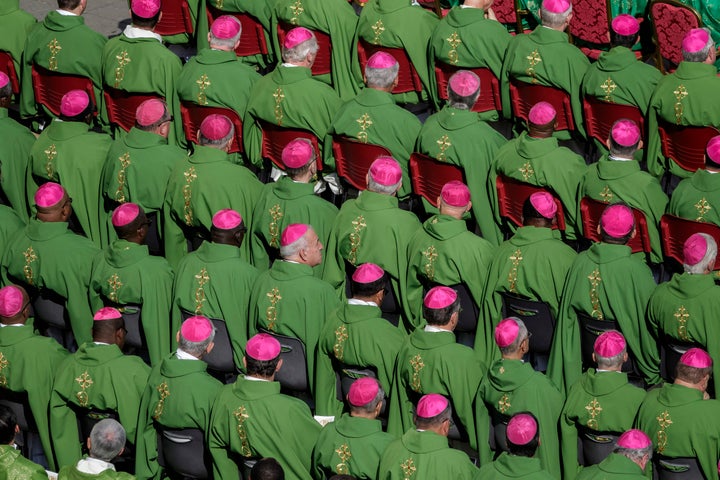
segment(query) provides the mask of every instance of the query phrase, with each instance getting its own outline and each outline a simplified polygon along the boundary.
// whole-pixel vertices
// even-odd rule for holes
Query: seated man
[[[45,470],[41,465],[34,463],[23,457],[15,442],[16,435],[19,431],[16,415],[10,407],[0,404],[0,477],[4,480],[47,480],[48,476]]]
[[[26,42],[27,36],[37,23],[37,21],[33,15],[19,7],[19,0],[11,0],[4,5],[0,10],[0,28],[4,33],[0,41],[0,50],[9,54],[12,59],[13,67],[20,82],[21,80],[21,61]]]
[[[614,451],[604,460],[598,464],[584,469],[576,476],[577,480],[642,480],[647,478],[645,471],[647,465],[652,457],[653,448],[651,439],[641,430],[631,429],[621,435],[617,442]]]
[[[115,466],[110,462],[123,453],[126,437],[125,431],[121,424],[112,419],[104,419],[97,423],[93,428],[87,440],[88,456],[79,460],[73,465],[66,465],[61,468],[58,474],[57,480],[101,479],[114,480],[133,480],[134,476],[127,473],[115,472]]]
[[[272,50],[270,23],[272,14],[271,5],[264,2],[255,2],[251,0],[212,0],[206,3],[208,7],[213,7],[218,10],[230,14],[239,13],[247,15],[260,24],[262,28],[262,32],[268,52],[267,54],[258,53],[254,55],[239,57],[243,62],[249,65],[259,72],[265,72],[269,66],[274,66],[276,62]],[[198,49],[206,48],[204,39],[198,37]],[[276,33],[273,31],[273,37]]]

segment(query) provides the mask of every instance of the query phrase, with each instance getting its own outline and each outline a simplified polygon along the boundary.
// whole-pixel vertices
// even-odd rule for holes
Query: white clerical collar
[[[300,262],[290,260],[286,259],[284,259],[282,260],[288,263],[296,264],[300,264]]]
[[[360,299],[359,299],[352,298],[348,299],[348,304],[351,305],[356,305],[373,306],[378,307],[378,306],[375,302],[369,301],[360,300]]]
[[[82,473],[97,475],[107,470],[115,471],[115,466],[111,463],[106,462],[102,460],[89,457],[85,457],[77,462],[76,469]]]
[[[0,323],[0,328],[11,327],[21,327],[25,325],[21,323],[19,324],[4,324]]]
[[[282,66],[290,68],[299,67],[301,66],[299,65],[288,63],[282,63]]]
[[[621,371],[613,370],[600,369],[596,369],[596,373],[610,372],[621,373],[622,373]]]
[[[111,344],[103,342],[99,342],[95,341],[97,342],[92,342],[96,345],[109,345]]]
[[[270,380],[257,377],[254,376],[244,375],[244,379],[251,381],[262,382],[270,382]]]
[[[141,38],[150,38],[155,39],[160,42],[162,42],[162,37],[154,32],[147,30],[128,25],[122,33],[128,38],[134,39]]]
[[[617,161],[622,161],[626,162],[635,160],[632,158],[625,158],[617,157],[612,155],[608,155],[608,157],[610,160]]]
[[[176,355],[177,359],[184,360],[199,360],[198,358],[178,348],[176,352]]]
[[[56,12],[61,15],[64,16],[78,16],[78,15],[72,12],[66,10],[58,9],[57,8]]]
[[[427,332],[435,333],[444,332],[449,332],[449,330],[444,329],[436,327],[437,326],[427,325],[424,327],[424,331]]]

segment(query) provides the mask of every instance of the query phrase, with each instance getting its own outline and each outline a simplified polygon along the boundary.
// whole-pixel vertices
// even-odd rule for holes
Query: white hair
[[[291,48],[282,47],[282,58],[285,63],[298,63],[304,61],[308,54],[317,52],[319,48],[317,41],[313,33],[313,37]]]
[[[706,240],[707,246],[706,251],[701,261],[694,265],[683,264],[684,272],[692,274],[703,274],[708,270],[712,271],[717,255],[717,245],[713,237],[704,233],[698,233]]]
[[[566,21],[568,17],[572,12],[572,3],[569,8],[565,12],[555,13],[557,12],[552,12],[543,7],[540,9],[542,25],[547,27],[554,28],[560,27]]]

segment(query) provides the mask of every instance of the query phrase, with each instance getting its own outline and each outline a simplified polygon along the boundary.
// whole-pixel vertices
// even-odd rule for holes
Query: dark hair
[[[597,223],[600,227],[600,236],[603,243],[615,244],[624,245],[628,243],[631,238],[636,225],[633,217],[633,228],[625,235],[621,237],[614,237],[607,233],[604,229],[601,222]],[[619,205],[623,205],[629,208],[632,208],[623,202],[616,202],[608,206]]]
[[[676,378],[690,383],[697,384],[701,382],[704,377],[712,372],[712,366],[706,368],[702,368],[692,367],[684,364],[679,361],[676,366],[675,372]]]
[[[125,225],[121,226],[114,226],[115,231],[119,239],[125,239],[135,234],[139,228],[148,221],[144,211],[141,206],[139,208],[139,212],[135,219],[129,223]]]
[[[426,307],[423,303],[423,308],[422,310],[424,319],[431,325],[447,325],[449,322],[453,314],[460,311],[460,299],[459,295],[454,302],[446,307],[434,309]]]
[[[630,49],[634,46],[637,41],[640,32],[632,35],[621,35],[617,33],[612,29],[610,29],[610,33],[611,43],[612,46],[620,46],[625,47]]]
[[[12,84],[9,80],[6,86],[0,88],[0,100],[7,98],[11,98],[13,94],[12,88]]]
[[[143,18],[138,16],[133,12],[131,12],[132,25],[136,27],[147,28],[154,28],[159,20],[162,9],[161,8],[156,15],[150,18]]]
[[[64,10],[72,10],[76,8],[80,5],[80,0],[57,0],[58,8]]]
[[[252,468],[250,474],[251,480],[284,480],[285,477],[283,468],[278,461],[273,458],[267,457],[258,460]]]
[[[441,424],[446,420],[450,420],[452,415],[452,408],[449,402],[448,405],[445,410],[444,410],[437,415],[433,417],[427,418],[420,417],[415,414],[414,417],[414,422],[417,429],[422,430],[428,430],[426,429],[437,427]]]
[[[626,157],[630,157],[632,158],[639,145],[640,139],[634,145],[628,146],[624,146],[617,143],[611,134],[609,138],[609,144],[608,146],[611,154],[614,154]]]
[[[539,438],[540,428],[538,420],[530,411],[517,412],[514,416],[524,414],[531,416],[535,421],[538,427],[534,437],[531,441],[524,445],[517,445],[513,443],[506,437],[506,441],[509,453],[513,455],[527,457],[533,457],[535,454],[539,444]]]
[[[360,283],[355,281],[351,279],[351,289],[353,296],[368,297],[374,295],[384,289],[387,285],[387,277],[385,273],[381,278],[369,283]]]
[[[121,318],[98,321],[93,321],[92,332],[93,338],[106,338],[113,335],[120,329],[125,327],[125,323],[122,317]]]
[[[17,425],[17,419],[16,415],[12,409],[6,405],[0,404],[0,444],[6,445],[13,441],[15,437],[15,429]]]
[[[539,223],[543,226],[549,227],[552,226],[552,219],[549,219],[540,214],[534,206],[533,206],[529,195],[523,205],[522,213],[524,221],[523,223],[527,225],[530,220],[534,225]]]
[[[275,373],[280,357],[279,356],[271,360],[263,361],[257,360],[247,355],[245,355],[247,367],[246,366],[247,374],[251,376],[270,377]]]

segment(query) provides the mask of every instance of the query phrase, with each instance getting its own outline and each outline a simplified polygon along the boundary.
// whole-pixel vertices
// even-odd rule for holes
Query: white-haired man
[[[87,479],[110,480],[130,480],[136,478],[128,473],[116,472],[115,467],[111,462],[122,453],[125,447],[126,437],[125,431],[120,423],[112,419],[103,419],[93,427],[87,440],[87,445],[89,452],[88,456],[79,460],[76,465],[67,465],[60,469],[57,480],[74,480]]]

